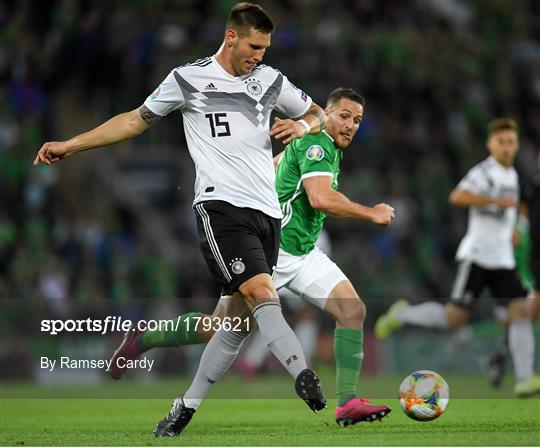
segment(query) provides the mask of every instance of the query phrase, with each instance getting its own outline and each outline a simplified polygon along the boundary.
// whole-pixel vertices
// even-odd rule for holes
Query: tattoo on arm
[[[139,112],[142,118],[149,127],[161,119],[162,117],[156,114],[151,111],[143,104],[139,109]]]
[[[317,118],[319,127],[319,131],[321,131],[325,128],[326,122],[326,117],[323,110],[322,109],[317,107],[318,108],[311,108],[307,114],[306,115],[306,116],[311,115]]]

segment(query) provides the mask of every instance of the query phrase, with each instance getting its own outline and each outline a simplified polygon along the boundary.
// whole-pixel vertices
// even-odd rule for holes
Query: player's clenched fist
[[[500,207],[505,208],[511,208],[516,206],[516,202],[514,198],[508,197],[506,198],[499,198],[494,200],[494,203]]]
[[[291,142],[292,140],[303,137],[308,131],[308,129],[298,121],[295,121],[291,119],[281,119],[276,116],[275,122],[270,131],[270,135],[281,141],[285,145]]]
[[[39,165],[39,163],[44,163],[49,165],[58,161],[68,156],[68,145],[64,142],[46,142],[41,148],[38,152],[36,157],[34,161],[34,165]]]
[[[373,223],[380,225],[388,225],[395,216],[394,212],[394,208],[385,203],[381,203],[373,206],[373,212],[372,219]]]

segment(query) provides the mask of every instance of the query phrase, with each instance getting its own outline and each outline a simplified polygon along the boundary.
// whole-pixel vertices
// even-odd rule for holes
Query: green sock
[[[138,337],[137,343],[140,354],[148,350],[157,347],[174,347],[188,345],[198,344],[203,342],[200,338],[195,329],[197,321],[192,318],[203,316],[203,313],[194,312],[184,314],[180,316],[175,320],[170,320],[167,326],[162,322],[163,329],[152,331],[148,330]]]
[[[342,406],[352,398],[357,397],[357,388],[363,357],[363,329],[336,328],[334,332],[334,353],[336,365],[336,377],[338,406]]]

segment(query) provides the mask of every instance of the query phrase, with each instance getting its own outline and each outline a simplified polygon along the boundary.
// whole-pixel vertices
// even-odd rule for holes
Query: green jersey
[[[283,215],[280,248],[293,255],[305,255],[313,249],[323,226],[326,213],[316,210],[311,206],[302,181],[307,178],[317,176],[329,176],[333,178],[332,187],[336,191],[338,184],[338,178],[343,152],[335,146],[334,141],[325,131],[315,135],[309,134],[300,139],[294,140],[285,148],[285,152],[278,166],[276,177],[276,187]]]
[[[533,289],[535,285],[534,277],[531,272],[530,265],[530,254],[532,249],[532,245],[529,227],[529,221],[521,215],[519,215],[517,221],[515,230],[518,232],[518,243],[514,248],[514,253],[516,261],[516,269],[522,283],[528,289]]]

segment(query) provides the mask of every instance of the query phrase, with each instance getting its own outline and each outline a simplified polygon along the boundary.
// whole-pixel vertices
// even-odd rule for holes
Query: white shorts
[[[316,246],[313,250],[306,255],[300,256],[296,256],[279,249],[278,263],[273,276],[273,281],[279,295],[280,289],[285,288],[299,297],[312,303],[321,309],[324,310],[328,297],[337,284],[348,279],[338,266],[328,258],[329,257]]]

